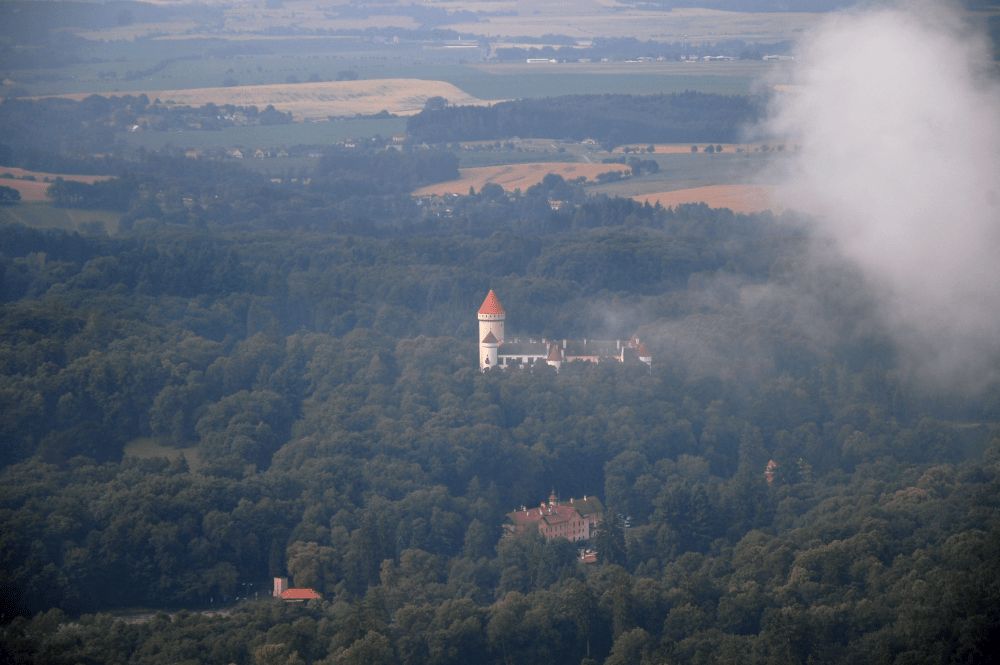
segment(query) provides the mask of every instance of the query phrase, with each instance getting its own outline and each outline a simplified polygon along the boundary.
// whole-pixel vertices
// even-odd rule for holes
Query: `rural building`
[[[310,588],[288,588],[288,578],[284,577],[274,577],[273,597],[282,599],[287,602],[303,602],[309,600],[317,600],[322,598],[321,594]]]
[[[505,338],[505,329],[506,312],[494,291],[490,290],[478,311],[479,330],[480,368],[483,372],[489,369],[517,367],[524,368],[545,363],[559,370],[564,362],[583,361],[597,363],[604,361],[612,361],[621,363],[640,362],[651,366],[651,356],[645,345],[636,337],[626,340],[560,340]]]
[[[518,534],[535,530],[547,539],[561,538],[575,542],[590,540],[602,518],[604,510],[599,498],[585,496],[581,499],[570,498],[568,502],[560,502],[553,491],[549,498],[548,503],[542,502],[539,507],[528,508],[523,505],[520,509],[507,514],[504,528],[507,533]]]

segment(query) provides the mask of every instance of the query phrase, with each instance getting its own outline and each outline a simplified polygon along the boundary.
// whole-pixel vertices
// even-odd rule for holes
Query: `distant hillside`
[[[663,9],[688,8],[692,7],[744,12],[817,12],[830,11],[847,7],[857,4],[857,0],[702,0],[695,2],[680,0],[634,0],[636,1],[622,3],[637,6],[653,7]]]

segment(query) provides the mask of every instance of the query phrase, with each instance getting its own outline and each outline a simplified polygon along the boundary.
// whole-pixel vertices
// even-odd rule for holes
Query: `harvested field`
[[[636,201],[653,204],[659,202],[664,208],[690,203],[704,203],[714,208],[727,208],[739,213],[757,212],[775,208],[771,203],[773,188],[755,185],[712,185],[665,192],[639,195],[632,197]]]
[[[369,80],[195,88],[172,90],[153,90],[143,91],[152,99],[159,98],[164,104],[182,106],[199,106],[209,103],[248,106],[252,105],[262,109],[271,104],[280,111],[291,112],[296,121],[311,120],[325,120],[331,116],[371,115],[384,111],[399,115],[418,114],[429,97],[440,96],[457,105],[472,105],[489,103],[484,100],[469,95],[451,83],[437,80],[407,79],[372,79]],[[90,93],[76,93],[60,96],[75,99],[84,99]]]
[[[568,180],[582,177],[592,181],[601,173],[612,171],[630,171],[627,166],[620,164],[598,164],[551,162],[541,163],[511,164],[460,169],[461,179],[426,186],[415,191],[413,195],[422,196],[452,194],[466,194],[471,186],[478,192],[487,183],[498,184],[508,191],[519,189],[524,190],[540,182],[548,173],[557,174]]]
[[[554,32],[580,39],[590,39],[598,35],[605,37],[630,37],[645,40],[673,42],[685,40],[713,42],[728,38],[737,38],[753,42],[772,42],[787,39],[813,26],[821,15],[809,12],[773,12],[761,13],[724,11],[698,8],[677,8],[662,10],[648,7],[633,8],[596,2],[564,3],[545,2],[530,4],[530,10],[521,9],[514,15],[491,16],[488,21],[449,24],[445,27],[460,32],[499,38],[526,37],[543,37]]]
[[[110,176],[59,174],[33,171],[12,167],[0,167],[0,184],[17,190],[21,195],[21,200],[25,202],[38,202],[48,200],[46,192],[50,184],[58,178],[91,184],[96,181],[108,179]],[[34,180],[25,180],[26,177],[34,178]]]
[[[40,202],[48,199],[46,192],[50,184],[46,182],[4,179],[0,179],[0,185],[12,188],[19,192],[23,202]]]

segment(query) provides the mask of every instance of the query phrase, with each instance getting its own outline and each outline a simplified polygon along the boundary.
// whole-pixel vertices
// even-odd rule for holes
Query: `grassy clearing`
[[[124,456],[143,459],[165,458],[171,460],[175,460],[183,457],[191,470],[196,472],[202,467],[202,461],[195,447],[178,448],[169,446],[154,438],[142,437],[130,441],[124,448]]]
[[[460,162],[460,167],[465,168],[548,162],[576,162],[580,161],[576,155],[569,152],[547,151],[524,151],[520,152],[509,150],[487,151],[471,151],[463,150],[456,152]]]
[[[14,206],[0,207],[0,222],[17,223],[34,228],[59,229],[89,233],[97,232],[102,229],[106,232],[112,234],[117,232],[121,213],[110,211],[58,208],[46,203],[22,203]]]
[[[460,179],[423,187],[415,191],[413,195],[420,196],[468,193],[470,187],[478,191],[487,183],[497,184],[509,191],[517,189],[524,190],[540,182],[548,173],[557,174],[568,180],[582,177],[592,181],[600,173],[612,171],[627,171],[629,167],[619,164],[596,164],[545,162],[544,163],[512,164],[460,169]]]

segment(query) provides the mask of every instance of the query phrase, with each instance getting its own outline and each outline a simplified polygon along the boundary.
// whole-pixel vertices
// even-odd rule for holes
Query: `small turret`
[[[549,346],[546,362],[548,365],[553,367],[558,371],[561,367],[564,357],[563,347],[557,342],[551,342]]]

